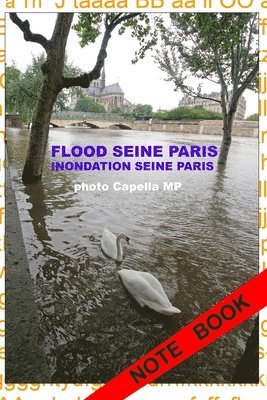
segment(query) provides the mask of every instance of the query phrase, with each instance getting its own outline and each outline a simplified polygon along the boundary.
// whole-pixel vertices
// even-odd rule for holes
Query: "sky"
[[[166,76],[159,68],[153,58],[152,52],[148,53],[143,60],[141,60],[136,64],[132,64],[131,61],[134,57],[135,52],[138,48],[138,42],[127,33],[121,36],[114,32],[108,46],[108,55],[105,63],[106,81],[106,85],[119,82],[124,92],[126,99],[135,104],[151,104],[154,111],[161,109],[165,110],[177,107],[179,102],[184,95],[180,92],[175,92],[173,83],[165,81]],[[14,60],[18,68],[24,70],[27,65],[31,63],[32,55],[37,55],[43,52],[42,47],[38,44],[27,42],[23,39],[22,33],[16,25],[11,21],[7,14],[6,35],[6,61],[8,66]],[[78,38],[74,30],[71,30],[68,41],[67,48],[68,60],[73,62],[75,66],[79,67],[86,72],[89,72],[94,65],[99,48],[100,38],[94,44],[90,44],[83,48],[80,47]],[[56,14],[52,13],[23,13],[18,15],[23,19],[28,19],[30,23],[32,32],[42,34],[49,39],[52,33]],[[246,116],[250,115],[257,112],[258,104],[258,98],[257,94],[247,90],[244,95],[247,102],[247,109]],[[208,82],[203,84],[203,90],[207,93],[219,90],[219,86]],[[197,81],[192,77],[191,85],[197,85]]]

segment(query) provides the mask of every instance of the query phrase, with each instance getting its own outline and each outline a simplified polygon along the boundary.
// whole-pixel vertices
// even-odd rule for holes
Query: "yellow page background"
[[[151,3],[147,0],[128,0],[128,8],[123,10],[118,8],[108,9],[104,8],[95,10],[81,7],[86,2],[65,1],[64,7],[59,8],[63,1],[39,0],[1,0],[0,5],[0,137],[0,211],[3,216],[5,206],[4,195],[5,173],[5,123],[4,119],[5,113],[4,91],[5,19],[6,12],[80,12],[97,11],[101,12],[110,11],[177,12],[259,12],[260,52],[260,79],[267,73],[267,1],[251,0],[200,0],[174,1],[158,0]],[[148,385],[128,398],[135,400],[156,400],[164,398],[170,400],[266,400],[267,396],[267,308],[260,313],[260,347],[259,351],[260,365],[259,384],[169,384],[154,384]],[[4,295],[5,287],[4,228],[4,218],[0,218],[0,353],[0,400],[30,400],[38,398],[38,400],[82,400],[99,387],[99,385],[89,384],[20,384],[16,385],[10,384],[5,384],[4,378],[5,364],[4,346],[5,342],[4,333],[5,304]],[[267,93],[262,84],[259,95],[259,113],[260,117],[259,130],[259,178],[260,182],[259,201],[261,214],[267,206],[267,191],[263,189],[267,182],[266,172],[267,166],[262,160],[267,156],[266,138],[267,128]],[[267,231],[263,224],[260,233],[260,272],[267,267]],[[112,399],[112,392],[109,397]]]

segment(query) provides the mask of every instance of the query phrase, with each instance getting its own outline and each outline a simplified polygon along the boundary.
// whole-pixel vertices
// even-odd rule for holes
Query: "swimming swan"
[[[177,307],[173,307],[164,291],[162,286],[158,280],[150,273],[132,270],[123,269],[118,272],[124,285],[129,292],[132,296],[139,304],[142,307],[146,306],[152,309],[161,314],[170,315],[181,312]]]
[[[122,239],[124,239],[128,245],[130,239],[124,234],[120,233],[117,237],[112,232],[111,233],[107,227],[105,227],[102,234],[101,243],[101,247],[104,253],[115,260],[120,262],[122,261],[123,253],[121,242]]]

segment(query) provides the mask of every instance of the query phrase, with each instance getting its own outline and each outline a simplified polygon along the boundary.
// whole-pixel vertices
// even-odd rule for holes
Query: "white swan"
[[[142,307],[146,306],[152,309],[161,314],[170,315],[181,312],[178,308],[174,307],[170,302],[159,281],[150,273],[132,270],[123,269],[118,272],[124,285],[129,292],[138,303]]]
[[[122,239],[124,239],[128,245],[130,239],[124,234],[120,233],[116,238],[116,235],[109,231],[110,230],[106,227],[105,227],[102,234],[101,243],[101,247],[104,253],[115,260],[120,262],[122,261],[123,253],[121,242]]]

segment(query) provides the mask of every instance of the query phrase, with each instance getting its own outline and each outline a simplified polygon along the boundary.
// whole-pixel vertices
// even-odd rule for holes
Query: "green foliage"
[[[257,26],[255,22],[251,30],[252,38],[248,37],[253,19],[253,14],[213,13],[197,13],[180,14],[171,14],[171,20],[172,26],[170,30],[166,30],[163,37],[166,48],[170,48],[174,50],[183,68],[200,78],[205,79],[214,75],[217,77],[218,67],[219,61],[222,74],[227,84],[231,84],[233,78],[233,74],[238,73],[240,81],[244,81],[250,71],[255,65],[258,59],[257,36]],[[239,55],[239,65],[235,64],[234,56]],[[238,71],[233,70],[239,67]]]
[[[152,116],[152,113],[153,109],[151,105],[145,104],[137,104],[134,109],[133,112],[133,116],[136,117],[141,117]]]
[[[221,86],[221,102],[224,114],[234,113],[239,99],[246,88],[256,90],[256,79],[258,68],[258,30],[256,14],[245,13],[174,13],[170,15],[170,26],[162,31],[162,49],[156,57],[159,66],[166,74],[168,80],[174,82],[176,90],[182,90],[185,94],[197,96],[201,94],[201,82],[207,79]],[[198,87],[192,87],[187,79],[192,77],[198,78],[200,83]]]
[[[121,108],[120,107],[116,107],[112,109],[111,112],[111,113],[116,114],[123,114],[123,112]]]
[[[14,112],[18,113],[24,122],[30,122],[32,117],[33,109],[36,103],[38,90],[36,83],[37,79],[30,74],[30,70],[29,66],[24,74],[18,69],[13,62],[12,65],[6,67],[6,108],[7,112]],[[40,87],[40,81],[39,84]]]
[[[136,63],[139,59],[143,59],[148,50],[152,50],[157,44],[159,39],[160,34],[164,29],[164,22],[162,14],[157,14],[141,13],[137,18],[127,21],[121,26],[119,30],[119,34],[123,34],[127,29],[130,30],[132,37],[137,39],[139,45],[139,49],[135,52],[135,56],[133,62]]]
[[[177,121],[182,120],[222,120],[224,116],[220,113],[215,112],[204,109],[202,106],[197,106],[190,108],[184,107],[180,107],[164,112],[159,112],[154,114],[153,116],[155,119],[166,120],[173,120]]]
[[[6,108],[7,112],[18,112],[19,102],[19,94],[18,85],[21,80],[21,73],[16,67],[15,63],[13,62],[12,61],[12,65],[6,67],[6,72],[5,76],[6,82]]]
[[[247,117],[246,120],[249,121],[259,121],[259,116],[256,112],[255,114],[253,114]]]
[[[21,72],[13,62],[11,66],[6,66],[6,106],[7,112],[18,112],[24,122],[31,122],[33,114],[35,108],[43,78],[41,67],[45,61],[45,55],[43,54],[39,56],[33,56],[31,63],[26,68],[25,72]],[[76,95],[81,91],[77,88],[63,89],[58,96],[54,107],[54,111],[62,111],[67,109],[73,95]],[[80,69],[76,68],[66,60],[65,63],[64,72],[65,76],[69,76],[80,73]]]
[[[124,117],[132,120],[138,117],[152,117],[152,112],[153,110],[151,105],[145,104],[137,104],[133,110],[133,111],[124,111],[121,109],[122,108],[116,107],[111,110],[111,113],[115,114],[119,114]]]
[[[92,99],[81,95],[78,99],[76,104],[75,107],[74,111],[90,112],[101,113],[105,113],[105,109],[104,106],[97,103]]]
[[[104,18],[104,14],[102,13],[81,13],[78,17],[78,21],[73,27],[73,28],[77,33],[80,39],[80,43],[81,47],[85,46],[89,43],[94,43],[96,39],[100,34],[101,32],[101,28]]]
[[[132,37],[137,39],[139,43],[139,50],[135,52],[135,56],[133,62],[137,62],[139,59],[143,59],[147,51],[155,47],[158,41],[159,35],[163,30],[163,17],[159,14],[155,15],[147,13],[81,13],[78,17],[78,21],[73,27],[77,33],[80,39],[80,45],[83,47],[90,43],[94,43],[97,37],[104,31],[106,27],[119,27],[119,33],[120,35],[124,34],[126,30],[130,31]],[[117,23],[119,19],[123,19],[121,23]]]
[[[134,117],[133,119],[133,115],[132,112],[128,111],[124,111],[124,113],[123,111],[121,115],[125,120],[129,121],[133,121]]]

